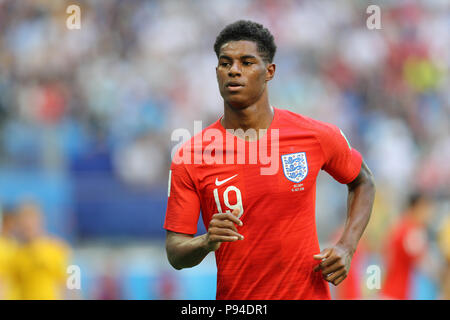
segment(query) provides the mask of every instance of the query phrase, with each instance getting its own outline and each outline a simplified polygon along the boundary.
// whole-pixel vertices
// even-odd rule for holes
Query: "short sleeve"
[[[360,171],[362,162],[362,157],[360,153],[351,146],[344,134],[338,127],[330,124],[325,124],[325,125],[318,135],[324,156],[324,162],[322,168],[324,170],[331,175],[334,179],[343,184],[347,184],[353,181],[358,175]]]
[[[179,164],[172,162],[171,168],[169,172],[168,193],[168,202],[164,226],[166,230],[187,234],[196,234],[197,230],[197,225],[200,213],[200,200],[194,183],[185,166],[183,163]]]

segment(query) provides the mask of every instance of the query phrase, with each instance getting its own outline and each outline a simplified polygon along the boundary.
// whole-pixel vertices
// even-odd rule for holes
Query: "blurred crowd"
[[[349,139],[352,145],[362,153],[376,180],[377,196],[371,222],[362,240],[366,264],[361,262],[360,278],[364,279],[367,264],[378,264],[386,271],[385,247],[390,235],[409,209],[411,194],[418,193],[430,200],[429,215],[423,225],[427,250],[421,254],[427,263],[417,263],[417,290],[414,297],[436,298],[449,297],[450,142],[450,77],[450,4],[444,0],[414,1],[380,1],[381,29],[370,30],[367,26],[367,6],[376,2],[342,0],[336,1],[253,0],[127,1],[114,0],[66,1],[37,0],[33,1],[0,0],[0,172],[40,173],[45,176],[59,175],[71,182],[81,175],[91,176],[94,185],[99,172],[113,177],[128,189],[166,190],[171,149],[176,144],[169,139],[174,129],[185,128],[193,133],[193,120],[202,120],[204,128],[221,116],[223,105],[216,83],[215,68],[217,61],[213,48],[215,37],[225,25],[239,19],[259,21],[273,33],[278,48],[274,62],[277,66],[276,76],[269,86],[272,105],[338,125]],[[319,178],[317,212],[318,232],[321,244],[329,241],[345,217],[345,191],[326,176]],[[77,3],[81,9],[81,30],[68,30],[66,7]],[[72,241],[76,251],[80,238],[75,228],[59,235]],[[0,184],[0,202],[18,204],[18,195],[9,197]],[[364,289],[352,298],[379,297],[379,293]],[[166,213],[148,208],[158,222]],[[76,203],[54,215],[66,220],[62,211],[75,211]],[[17,176],[4,174],[3,184],[13,183]],[[173,285],[163,281],[162,292],[173,292]],[[107,224],[92,217],[93,223]],[[170,278],[163,271],[162,280]]]

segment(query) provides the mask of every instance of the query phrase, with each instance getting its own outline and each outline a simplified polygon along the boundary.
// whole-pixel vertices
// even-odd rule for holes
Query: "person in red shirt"
[[[375,192],[373,177],[358,151],[351,147],[341,130],[336,126],[271,106],[269,102],[267,84],[274,76],[276,66],[272,63],[276,48],[273,37],[268,30],[258,23],[242,20],[229,25],[218,35],[214,46],[218,59],[216,71],[220,93],[224,100],[224,116],[182,145],[174,155],[169,175],[168,202],[164,227],[167,231],[166,250],[169,262],[176,269],[188,268],[198,265],[209,252],[215,252],[217,268],[217,299],[331,299],[327,281],[337,285],[345,279],[357,244],[369,220]],[[337,244],[320,251],[316,230],[315,214],[316,179],[321,168],[339,182],[348,185],[348,212],[344,230]],[[200,211],[207,233],[195,237]]]
[[[414,269],[419,265],[420,259],[424,256],[427,246],[427,238],[426,229],[431,213],[431,201],[425,194],[415,193],[410,196],[408,207],[391,231],[386,244],[386,274],[383,285],[381,289],[381,297],[385,299],[392,299],[401,300],[412,299],[412,277]]]

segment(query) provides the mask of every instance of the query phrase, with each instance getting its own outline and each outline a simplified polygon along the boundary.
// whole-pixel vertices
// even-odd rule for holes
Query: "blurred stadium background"
[[[377,195],[371,222],[364,236],[364,258],[355,267],[361,299],[379,299],[379,290],[367,288],[367,265],[379,265],[384,276],[384,244],[390,228],[402,213],[410,193],[416,189],[433,197],[432,215],[427,227],[428,243],[427,257],[416,267],[411,296],[416,299],[443,299],[449,258],[449,243],[438,240],[449,236],[450,229],[444,227],[449,218],[450,162],[449,2],[445,0],[411,1],[252,1],[248,0],[216,1],[106,1],[18,1],[0,0],[0,202],[3,208],[17,208],[30,200],[40,206],[48,233],[64,240],[71,248],[71,263],[81,267],[81,288],[75,296],[85,299],[215,299],[215,262],[212,253],[201,265],[189,270],[175,271],[168,264],[165,253],[163,223],[167,198],[167,182],[171,149],[176,144],[169,139],[174,128],[185,128],[193,132],[193,120],[202,120],[204,128],[222,115],[223,107],[215,76],[216,58],[212,47],[217,34],[227,24],[240,19],[251,19],[264,24],[274,34],[278,49],[275,59],[277,74],[269,86],[272,105],[338,125],[364,157],[377,179]],[[345,219],[347,190],[322,172],[319,177],[317,195],[317,224],[321,246],[328,244]],[[81,6],[81,30],[66,29],[66,7],[72,4]],[[368,4],[380,5],[382,30],[369,30],[366,25]]]

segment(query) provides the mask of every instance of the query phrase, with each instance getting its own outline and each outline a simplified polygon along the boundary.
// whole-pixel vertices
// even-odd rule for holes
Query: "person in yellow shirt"
[[[18,215],[18,229],[21,242],[14,259],[14,266],[19,285],[19,298],[25,300],[45,300],[64,299],[66,291],[67,268],[69,260],[70,250],[68,246],[62,240],[46,235],[43,225],[43,217],[39,208],[36,204],[26,203],[20,207]]]
[[[13,210],[8,208],[2,210],[0,209],[0,300],[13,300],[18,298],[18,292],[17,283],[14,272],[13,263],[14,258],[17,248],[17,242],[14,237],[15,218]]]
[[[441,281],[442,287],[442,294],[441,299],[450,300],[450,215],[447,215],[443,222],[442,222],[440,230],[438,236],[438,242],[443,255],[445,259],[445,266],[443,272]]]

